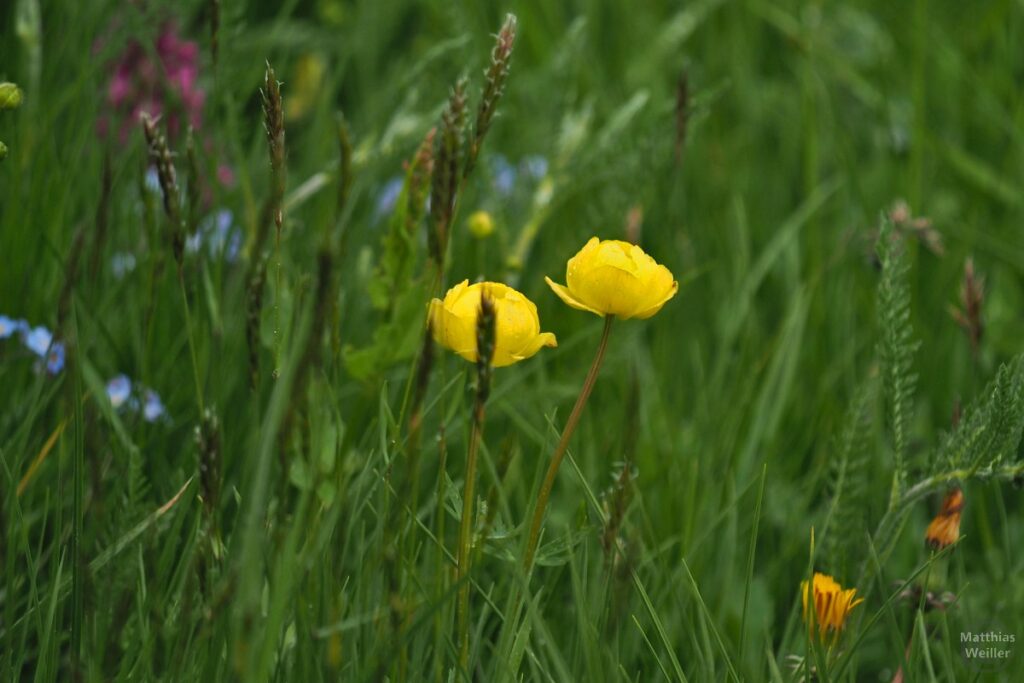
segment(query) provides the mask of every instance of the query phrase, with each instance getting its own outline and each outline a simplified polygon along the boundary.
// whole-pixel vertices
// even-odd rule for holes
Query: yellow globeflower
[[[644,319],[653,316],[678,291],[678,283],[666,267],[659,264],[638,246],[619,240],[602,240],[594,237],[567,263],[566,286],[557,284],[549,278],[544,278],[554,292],[569,306],[603,316],[614,315],[621,319],[636,318]]]
[[[518,291],[502,283],[484,282],[471,285],[465,280],[449,290],[443,301],[435,298],[430,305],[429,317],[434,340],[471,362],[477,361],[477,335],[476,324],[482,292],[486,291],[495,306],[495,350],[493,360],[493,367],[506,366],[533,356],[543,347],[557,347],[555,334],[541,331],[536,305]]]
[[[828,631],[832,631],[836,635],[841,632],[850,611],[864,600],[856,597],[856,589],[845,589],[830,576],[816,572],[813,577],[813,587],[809,587],[807,581],[801,581],[801,587],[804,619],[810,627],[810,614],[808,608],[808,601],[813,591],[814,617],[819,633],[819,637],[823,639]]]

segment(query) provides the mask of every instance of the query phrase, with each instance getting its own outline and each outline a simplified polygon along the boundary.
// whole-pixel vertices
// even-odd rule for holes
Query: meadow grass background
[[[390,318],[367,295],[389,226],[380,197],[438,118],[453,82],[467,74],[472,113],[494,36],[507,11],[519,17],[511,76],[477,168],[460,198],[445,286],[469,277],[507,281],[532,299],[560,346],[495,374],[482,455],[479,553],[473,570],[472,675],[475,680],[795,680],[789,655],[816,657],[800,624],[799,583],[814,565],[855,586],[872,560],[866,538],[885,514],[895,469],[875,301],[880,272],[874,248],[880,217],[902,198],[942,236],[941,255],[901,228],[917,384],[905,426],[910,485],[922,479],[958,404],[968,405],[1024,346],[1024,6],[1019,2],[604,2],[221,1],[217,63],[213,64],[207,2],[14,2],[0,8],[0,79],[19,83],[25,103],[0,115],[0,137],[11,150],[0,166],[0,313],[54,329],[70,348],[63,372],[47,375],[14,337],[0,341],[0,677],[4,680],[458,680],[452,568],[441,547],[454,554],[473,379],[472,366],[439,349],[427,397],[415,522],[406,512],[403,393],[420,337],[418,303]],[[241,239],[250,244],[271,179],[259,97],[267,59],[285,85],[288,190],[281,244],[270,259],[262,320],[260,382],[249,389],[245,277],[251,255],[189,254],[184,273],[204,406],[217,411],[221,489],[212,512],[203,512],[194,431],[200,419],[181,294],[158,195],[145,187],[146,153],[141,129],[121,141],[97,134],[113,61],[132,39],[150,47],[169,16],[199,48],[205,107],[197,139],[207,214],[228,208]],[[1024,639],[1020,493],[1008,480],[966,480],[962,543],[931,565],[922,537],[944,487],[911,505],[891,552],[859,588],[864,596],[836,650],[851,655],[838,680],[891,681],[914,628],[905,680],[1023,680],[1021,644],[1001,671],[976,674],[959,654],[959,632],[995,628]],[[506,619],[511,597],[525,585],[519,560],[523,528],[551,450],[599,339],[601,321],[564,306],[544,284],[591,236],[624,239],[640,208],[640,244],[680,279],[680,292],[655,318],[615,324],[606,363],[555,487],[526,616]],[[322,236],[335,230],[339,109],[348,121],[354,151],[342,249],[335,239],[336,305],[307,385],[293,399],[285,383],[302,356]],[[858,395],[864,399],[858,443],[863,484],[843,535],[829,524],[837,461]],[[984,332],[977,355],[952,316],[968,257],[985,279]],[[103,383],[120,372],[160,393],[168,415],[153,424],[111,407]],[[919,612],[917,600],[885,600],[922,568],[915,580],[959,597],[946,611]],[[383,345],[397,356],[368,369],[355,360],[387,323]],[[491,212],[498,230],[486,240],[471,237],[464,219],[478,208]],[[322,82],[303,93],[299,66],[312,55],[324,66]],[[688,82],[685,142],[676,158],[680,75]],[[519,170],[507,194],[494,183],[499,154]],[[117,278],[110,259],[133,253],[135,269]],[[608,531],[601,504],[622,505],[621,522]],[[547,173],[533,178],[523,160],[545,157]],[[184,139],[172,139],[179,175],[185,177]],[[234,184],[214,181],[217,165],[231,167]],[[304,97],[305,111],[289,119],[289,99]],[[42,451],[47,455],[19,493],[19,484]],[[425,228],[415,238],[421,274]],[[1013,438],[1003,462],[1020,458]]]

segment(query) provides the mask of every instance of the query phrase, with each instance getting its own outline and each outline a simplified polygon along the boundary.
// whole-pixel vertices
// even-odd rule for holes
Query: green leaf
[[[360,349],[346,347],[344,351],[344,360],[349,371],[355,378],[365,381],[381,375],[384,371],[397,364],[413,357],[422,339],[424,329],[425,303],[427,299],[425,287],[421,283],[417,283],[404,292],[398,299],[390,320],[376,328],[371,345]]]

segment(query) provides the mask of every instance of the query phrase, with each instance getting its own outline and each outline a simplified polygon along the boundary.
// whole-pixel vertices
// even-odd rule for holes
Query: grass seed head
[[[477,359],[476,363],[477,375],[477,398],[478,404],[485,403],[489,395],[493,368],[492,364],[494,357],[496,345],[496,315],[494,302],[486,286],[482,291],[480,297],[480,307],[476,322]]]
[[[428,236],[429,254],[436,264],[443,264],[446,251],[450,227],[454,211],[459,182],[459,159],[463,142],[466,108],[466,79],[460,79],[452,90],[447,104],[441,116],[440,135],[437,139],[431,193],[431,206],[432,228]]]
[[[514,14],[508,14],[497,36],[491,54],[489,67],[484,71],[486,82],[478,108],[473,130],[473,134],[467,154],[463,176],[468,175],[474,168],[484,139],[496,114],[497,106],[504,93],[505,86],[509,72],[512,54],[516,37],[517,20]]]
[[[185,239],[181,220],[180,193],[172,155],[169,149],[166,137],[158,131],[156,120],[144,112],[141,118],[144,134],[148,148],[149,161],[156,169],[163,198],[163,207],[171,225],[170,235],[173,255],[180,269],[183,265]]]
[[[272,172],[271,203],[275,225],[280,232],[283,222],[283,214],[282,205],[285,187],[285,133],[281,85],[272,66],[267,61],[264,82],[264,88],[260,90],[264,117],[264,125],[267,138]]]
[[[220,491],[221,473],[220,461],[221,441],[220,426],[216,411],[211,407],[207,407],[202,414],[200,422],[195,428],[194,432],[200,483],[203,499],[204,509],[211,514],[216,511]]]
[[[247,283],[246,310],[246,338],[247,342],[250,377],[250,386],[254,391],[258,385],[260,362],[260,327],[267,260],[265,256],[259,255],[252,267],[250,276]]]

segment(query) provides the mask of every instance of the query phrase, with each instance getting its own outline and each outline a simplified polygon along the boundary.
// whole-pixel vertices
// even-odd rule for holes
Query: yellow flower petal
[[[830,631],[836,636],[842,631],[851,611],[862,602],[863,598],[856,598],[856,589],[844,589],[831,576],[815,572],[811,585],[806,581],[801,582],[801,589],[804,619],[810,628],[812,623],[816,624],[819,637],[823,640]],[[808,601],[813,598],[813,615],[808,608]]]
[[[634,315],[633,317],[639,319],[646,319],[651,317],[661,310],[665,303],[673,297],[674,297],[678,290],[678,281],[673,281],[671,286],[667,292],[650,307]]]
[[[519,353],[514,355],[513,362],[534,356],[542,347],[557,348],[557,341],[556,336],[552,333],[544,332],[533,338]]]
[[[576,309],[590,312],[603,317],[604,313],[591,307],[576,299],[565,286],[556,283],[545,275],[545,281],[558,297],[566,304]]]
[[[430,314],[432,334],[436,342],[449,349],[471,362],[476,362],[476,342],[475,317],[471,320],[454,314],[444,302],[435,298],[431,301]]]

